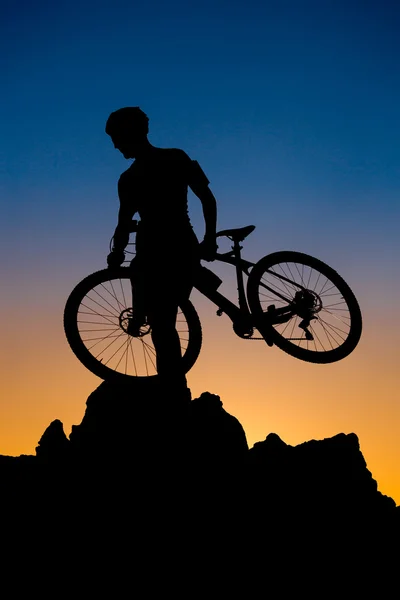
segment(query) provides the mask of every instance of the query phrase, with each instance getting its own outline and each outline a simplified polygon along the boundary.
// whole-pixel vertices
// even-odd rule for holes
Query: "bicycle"
[[[348,356],[358,344],[362,330],[362,317],[358,302],[350,288],[340,275],[325,263],[311,256],[295,251],[280,251],[265,256],[255,263],[242,259],[242,241],[255,230],[255,225],[219,231],[217,237],[225,236],[234,243],[229,252],[216,254],[216,260],[235,266],[238,292],[238,304],[233,303],[217,290],[223,281],[207,267],[201,266],[194,287],[218,307],[217,315],[225,314],[231,319],[235,334],[246,340],[264,340],[269,347],[275,345],[293,357],[309,362],[324,364],[340,360]],[[114,269],[109,268],[93,273],[78,283],[67,300],[64,313],[64,328],[69,345],[82,364],[100,378],[147,378],[156,376],[155,350],[151,340],[150,325],[141,326],[139,337],[128,334],[128,321],[132,318],[130,268],[123,265]],[[202,342],[202,331],[199,315],[189,299],[179,307],[176,325],[181,342],[182,360],[186,373],[192,368],[200,353]],[[131,231],[136,231],[138,223],[134,220]],[[248,277],[245,287],[244,274]]]

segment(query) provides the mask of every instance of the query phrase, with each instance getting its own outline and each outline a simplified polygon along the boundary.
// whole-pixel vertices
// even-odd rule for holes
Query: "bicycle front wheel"
[[[150,326],[141,327],[140,337],[134,337],[127,332],[128,324],[132,314],[132,296],[130,276],[131,270],[127,267],[120,267],[116,269],[107,269],[96,272],[83,279],[74,289],[67,300],[64,312],[64,330],[71,349],[85,367],[102,379],[119,378],[147,378],[156,376],[156,353],[151,336]],[[184,371],[188,372],[198,358],[202,342],[202,332],[199,316],[189,299],[179,307],[176,323],[176,327],[180,340]]]
[[[272,342],[284,351],[296,358],[313,363],[331,363],[342,359],[349,355],[358,344],[362,329],[362,318],[358,303],[350,288],[337,272],[321,261],[305,254],[292,251],[282,251],[265,256],[253,268],[248,279],[247,290],[249,306],[260,329],[267,327]]]

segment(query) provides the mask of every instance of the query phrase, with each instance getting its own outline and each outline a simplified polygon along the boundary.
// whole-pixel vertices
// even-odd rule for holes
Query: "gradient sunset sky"
[[[289,445],[355,431],[368,466],[381,491],[400,503],[400,404],[399,400],[400,296],[399,250],[400,246],[400,71],[400,3],[387,0],[253,0],[151,1],[6,1],[2,6],[0,29],[2,94],[0,115],[2,326],[1,352],[0,455],[31,454],[49,422],[59,417],[67,435],[83,418],[87,396],[102,382],[79,363],[67,344],[61,323],[65,302],[73,287],[87,274],[105,267],[109,241],[116,224],[118,205],[116,186],[119,174],[131,164],[115,150],[103,127],[110,112],[122,106],[138,105],[150,116],[150,141],[157,146],[182,148],[202,165],[218,202],[218,229],[257,225],[245,245],[245,256],[253,261],[277,250],[297,250],[320,258],[340,273],[359,299],[364,321],[363,336],[357,349],[345,360],[331,365],[315,365],[299,361],[263,343],[236,338],[228,318],[215,316],[215,307],[195,293],[193,299],[203,323],[204,343],[200,358],[187,377],[194,398],[206,390],[220,395],[225,409],[241,421],[251,445],[275,431]],[[200,201],[189,195],[191,220],[200,239],[204,231]],[[226,279],[222,291],[235,295],[234,273],[216,268]]]

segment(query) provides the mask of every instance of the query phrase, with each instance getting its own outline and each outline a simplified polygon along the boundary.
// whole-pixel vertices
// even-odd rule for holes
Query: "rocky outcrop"
[[[260,485],[259,489],[274,489],[276,494],[283,498],[296,498],[298,502],[308,496],[316,506],[328,498],[332,505],[352,507],[357,511],[365,507],[372,510],[375,506],[393,510],[396,506],[393,500],[377,491],[377,483],[368,469],[360,448],[358,437],[353,433],[347,435],[342,433],[327,439],[309,441],[294,447],[286,444],[275,434],[270,433],[264,442],[257,442],[249,452],[248,469],[255,486]],[[262,471],[263,477],[258,477]]]
[[[245,432],[237,419],[225,411],[219,396],[205,391],[199,398],[173,406],[173,399],[164,396],[162,389],[158,388],[156,382],[140,382],[127,385],[120,385],[104,382],[88,397],[85,415],[80,425],[73,425],[68,448],[72,457],[81,460],[89,460],[95,463],[110,462],[115,466],[119,463],[141,464],[161,462],[172,453],[179,462],[193,463],[199,468],[205,467],[222,470],[233,468],[247,457],[248,447]],[[58,453],[61,439],[57,438],[55,450]],[[47,445],[47,453],[53,455],[52,449]]]
[[[63,464],[69,457],[70,444],[68,439],[64,432],[63,425],[60,420],[56,419],[48,426],[40,439],[36,448],[36,456],[40,461],[55,464]]]
[[[110,561],[123,536],[143,552],[151,539],[152,549],[145,567],[160,568],[166,563],[195,570],[194,581],[207,580],[211,574],[201,566],[206,556],[208,565],[228,564],[212,578],[222,578],[225,591],[237,592],[235,581],[238,573],[245,573],[247,585],[255,584],[257,595],[264,590],[273,598],[284,589],[292,594],[309,595],[314,586],[318,597],[331,597],[315,586],[316,576],[342,588],[350,581],[357,587],[354,593],[371,591],[372,577],[393,584],[399,555],[397,539],[400,533],[399,510],[392,499],[380,493],[363,457],[357,436],[353,433],[291,446],[272,433],[249,449],[243,428],[237,419],[225,411],[220,396],[205,392],[198,398],[164,396],[162,386],[155,379],[126,385],[104,382],[89,396],[84,417],[67,438],[60,420],[53,421],[43,434],[36,449],[36,457],[0,457],[3,511],[9,521],[20,525],[24,533],[33,528],[33,539],[50,538],[61,526],[72,528],[74,552],[108,555]],[[59,553],[64,547],[58,536],[49,547]],[[293,576],[297,568],[303,573],[300,581]],[[154,547],[160,552],[159,562],[153,557]],[[244,597],[253,597],[247,589]]]

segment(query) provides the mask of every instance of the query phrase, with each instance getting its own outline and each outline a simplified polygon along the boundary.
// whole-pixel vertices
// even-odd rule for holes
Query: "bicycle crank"
[[[253,326],[250,320],[250,316],[238,319],[233,322],[233,329],[236,334],[240,337],[244,339],[248,339],[252,338],[254,331]]]
[[[122,330],[129,335],[133,337],[140,338],[150,333],[151,328],[148,323],[144,323],[139,326],[134,322],[132,308],[129,308],[122,311],[119,316],[119,324]]]

